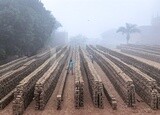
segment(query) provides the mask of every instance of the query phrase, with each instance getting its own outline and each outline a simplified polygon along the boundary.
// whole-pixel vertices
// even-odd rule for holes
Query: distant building
[[[153,18],[152,19],[152,23],[151,21],[152,26],[156,27],[160,27],[160,17],[158,16]]]
[[[141,34],[139,35],[133,36],[136,38],[137,38],[138,43],[143,44],[159,44],[160,38],[160,17],[156,17],[152,19],[151,24],[152,25],[147,26],[143,26],[139,27],[141,31]]]

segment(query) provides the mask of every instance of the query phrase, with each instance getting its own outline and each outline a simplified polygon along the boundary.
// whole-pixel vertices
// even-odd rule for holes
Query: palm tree
[[[126,27],[119,27],[119,30],[118,28],[117,33],[120,32],[123,34],[126,34],[127,45],[128,44],[130,39],[130,35],[133,33],[140,33],[140,31],[137,27],[137,25],[133,24],[126,23]]]

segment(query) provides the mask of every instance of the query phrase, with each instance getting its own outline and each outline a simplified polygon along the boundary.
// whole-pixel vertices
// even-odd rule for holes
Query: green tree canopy
[[[6,55],[31,55],[36,54],[37,51],[42,48],[49,38],[52,32],[53,31],[59,27],[60,25],[53,16],[50,11],[46,10],[42,3],[38,0],[0,0],[0,48],[1,50],[0,54]]]

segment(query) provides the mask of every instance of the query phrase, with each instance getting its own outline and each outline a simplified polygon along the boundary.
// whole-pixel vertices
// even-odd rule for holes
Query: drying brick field
[[[0,66],[0,115],[160,115],[160,47],[156,46],[134,45],[121,45],[116,48],[118,49],[111,49],[98,45],[97,46],[87,45],[86,47],[60,46],[54,48],[43,52],[31,57],[23,57],[8,63]],[[73,75],[69,66],[70,60],[73,60]]]

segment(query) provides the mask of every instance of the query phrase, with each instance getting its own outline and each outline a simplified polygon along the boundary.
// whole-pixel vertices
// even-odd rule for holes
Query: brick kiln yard
[[[160,82],[160,65],[158,61],[159,60],[158,56],[153,60],[153,55],[157,55],[158,49],[151,52],[149,47],[139,46],[137,51],[137,46],[121,46],[118,48],[122,51],[116,50],[111,50],[101,46],[88,46],[85,48],[70,48],[66,46],[64,47],[59,47],[35,56],[29,58],[25,57],[16,61],[8,63],[8,65],[0,66],[0,81],[1,85],[0,100],[0,115],[22,115],[20,114],[29,115],[76,115],[130,115],[160,115],[160,94],[159,96],[160,88],[159,89]],[[68,63],[71,58],[74,60],[75,64],[74,74],[67,74]],[[93,64],[89,56],[93,55],[94,60]],[[133,50],[135,53],[130,53]],[[127,50],[123,50],[127,48]],[[127,53],[129,49],[129,53]]]

